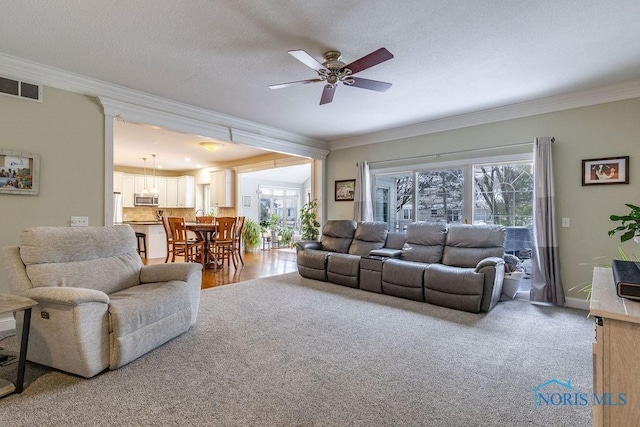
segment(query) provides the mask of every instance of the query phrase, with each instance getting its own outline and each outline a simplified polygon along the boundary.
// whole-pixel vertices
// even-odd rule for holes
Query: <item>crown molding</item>
[[[405,126],[333,141],[330,145],[331,151],[417,136],[463,128],[478,125],[548,113],[611,102],[640,97],[640,79],[602,87],[547,97],[448,117],[433,120]]]
[[[304,157],[309,157],[320,160],[325,159],[329,152],[329,150],[313,147],[299,145],[295,147],[288,143],[266,136],[231,128],[231,140],[232,142],[257,148],[262,148],[269,147],[270,150],[282,153],[296,155]]]
[[[125,110],[130,117],[162,118],[167,121],[183,126],[194,125],[194,130],[182,128],[178,129],[186,132],[209,135],[205,132],[219,132],[225,128],[231,128],[249,134],[254,134],[255,138],[265,137],[265,141],[272,141],[279,149],[274,151],[284,152],[295,155],[298,151],[322,153],[329,150],[329,143],[276,128],[245,120],[149,94],[139,91],[15,57],[0,53],[0,74],[20,80],[41,84],[76,93],[99,98],[105,108],[110,108],[110,115],[125,115]],[[271,149],[264,145],[259,148]],[[225,139],[229,138],[228,130]]]

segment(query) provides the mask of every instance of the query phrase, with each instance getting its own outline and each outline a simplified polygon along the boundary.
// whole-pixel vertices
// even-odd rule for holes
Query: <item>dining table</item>
[[[213,237],[217,230],[217,225],[209,223],[194,223],[190,222],[185,224],[186,229],[195,233],[198,240],[204,241],[203,248],[202,264],[204,268],[210,268],[217,269],[223,267],[223,263],[219,262],[216,257],[214,252],[210,248],[213,243]]]

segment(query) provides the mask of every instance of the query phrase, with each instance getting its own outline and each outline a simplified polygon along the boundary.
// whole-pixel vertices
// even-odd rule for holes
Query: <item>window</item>
[[[505,252],[514,254],[522,258],[529,258],[532,245],[533,207],[533,163],[522,163],[475,165],[473,170],[474,180],[474,201],[473,224],[499,224],[507,227],[507,237],[505,245]]]
[[[376,187],[376,197],[375,201],[376,205],[375,210],[375,217],[376,221],[389,222],[389,195],[390,189],[387,187]]]
[[[463,198],[464,188],[464,178],[462,169],[448,169],[423,172],[417,173],[418,191],[418,215],[417,219],[420,221],[439,222],[459,222],[462,212],[464,202]]]
[[[298,219],[297,215],[300,210],[299,201],[299,189],[262,186],[259,187],[260,195],[260,222],[268,222],[273,214],[279,218],[280,225],[285,227],[298,229]]]
[[[398,231],[404,230],[407,224],[415,220],[420,221],[454,223],[497,224],[505,226],[507,230],[505,252],[514,254],[522,258],[528,258],[532,244],[533,206],[533,166],[530,153],[486,162],[472,161],[451,163],[455,167],[439,167],[435,165],[406,172],[374,172],[376,201],[374,213],[376,220],[389,223],[389,230]]]
[[[389,224],[389,230],[396,231],[403,231],[407,223],[412,222],[413,214],[413,184],[414,178],[412,172],[384,175],[375,175],[376,207],[375,217],[385,221]],[[386,202],[377,202],[380,195],[386,198]],[[408,219],[405,215],[405,210],[409,210]],[[386,207],[386,213],[379,210]]]

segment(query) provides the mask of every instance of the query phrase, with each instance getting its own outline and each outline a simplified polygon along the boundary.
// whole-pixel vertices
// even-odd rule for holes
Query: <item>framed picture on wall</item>
[[[335,181],[335,201],[354,201],[355,185],[355,178],[350,180],[343,180]]]
[[[0,194],[10,194],[37,195],[39,192],[39,176],[40,156],[37,154],[0,149]]]
[[[244,195],[243,198],[243,207],[251,207],[251,196],[249,195]]]
[[[582,185],[619,184],[629,184],[629,156],[622,156],[620,157],[614,157],[595,159],[590,159],[582,160]]]

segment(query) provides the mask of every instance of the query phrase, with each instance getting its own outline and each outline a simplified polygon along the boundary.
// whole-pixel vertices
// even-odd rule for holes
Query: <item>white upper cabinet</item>
[[[233,170],[219,170],[211,172],[210,177],[210,197],[211,205],[217,207],[234,207],[234,181],[233,183],[234,174]]]
[[[191,208],[195,207],[195,176],[182,176],[178,178],[177,197],[178,207]]]
[[[135,180],[135,175],[123,174],[121,182],[122,182],[121,193],[122,195],[123,207],[134,207]]]
[[[122,176],[125,175],[121,172],[114,172],[113,175],[113,192],[116,193],[121,193],[122,191]]]

